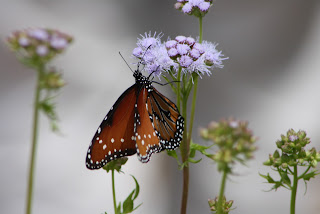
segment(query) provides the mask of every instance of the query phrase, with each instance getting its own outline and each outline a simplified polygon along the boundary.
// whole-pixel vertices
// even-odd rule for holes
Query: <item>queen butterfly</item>
[[[169,150],[173,150],[179,147],[182,138],[184,127],[184,119],[180,114],[176,105],[152,86],[153,81],[150,78],[151,74],[147,77],[142,74],[139,70],[139,62],[137,70],[134,71],[133,75],[135,79],[135,83],[124,92],[118,99],[112,107],[98,128],[89,146],[86,158],[86,165],[88,169],[98,169],[102,167],[108,162],[124,156],[129,156],[137,153],[138,158],[141,162],[145,163],[149,161],[152,154],[160,152],[165,149]]]

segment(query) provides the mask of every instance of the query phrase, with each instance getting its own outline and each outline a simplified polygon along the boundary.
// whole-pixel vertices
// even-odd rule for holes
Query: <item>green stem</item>
[[[181,78],[181,74],[182,68],[180,65],[179,68],[177,78],[178,82],[177,83],[177,105],[179,112],[181,108],[180,108],[181,92],[181,83],[180,85]]]
[[[189,128],[188,141],[188,145],[190,145],[192,136],[193,125],[195,113],[196,101],[197,93],[198,81],[198,77],[200,76],[196,75],[194,78],[194,84],[193,95],[191,111],[190,120]]]
[[[202,20],[202,16],[200,16],[199,19],[199,43],[202,43],[203,35]]]
[[[32,141],[31,158],[29,168],[28,186],[27,189],[27,199],[26,214],[31,214],[32,207],[33,191],[34,171],[35,168],[37,143],[38,133],[38,128],[39,108],[39,104],[41,89],[40,83],[43,70],[43,69],[42,65],[37,72],[37,81],[35,90],[34,107],[33,120]]]
[[[187,139],[187,126],[185,125],[185,129],[183,134],[183,138],[181,148],[181,154],[183,166],[183,189],[182,193],[181,210],[181,214],[186,214],[187,208],[188,193],[189,181],[189,169],[188,165],[189,151],[189,147]],[[184,96],[183,95],[182,105],[183,103],[182,110],[182,115],[186,121],[184,121],[186,125],[187,123],[187,105],[188,97]],[[184,88],[186,85],[184,80],[184,82]]]
[[[297,170],[297,166],[294,166],[293,183],[293,185],[291,191],[291,199],[290,210],[290,214],[295,214],[295,209],[296,197],[298,182],[298,178],[297,174],[298,174]]]
[[[224,169],[223,174],[220,188],[220,192],[218,201],[217,210],[217,214],[223,214],[223,209],[222,205],[225,188],[225,186],[227,175],[227,171],[225,170]]]
[[[112,169],[112,185],[113,199],[114,209],[114,213],[117,214],[117,208],[116,197],[115,188],[115,184],[114,179],[115,181],[114,176],[114,169]]]

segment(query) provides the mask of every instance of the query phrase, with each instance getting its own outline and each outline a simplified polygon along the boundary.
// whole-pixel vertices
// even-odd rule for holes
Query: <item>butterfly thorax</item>
[[[136,70],[133,75],[135,79],[136,85],[140,86],[138,87],[141,88],[145,88],[149,91],[148,92],[154,91],[153,90],[152,82],[146,77],[138,70]]]

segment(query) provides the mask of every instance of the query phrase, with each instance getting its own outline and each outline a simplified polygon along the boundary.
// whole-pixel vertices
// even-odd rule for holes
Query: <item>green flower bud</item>
[[[279,158],[280,156],[280,155],[278,151],[279,150],[275,150],[274,155],[273,153],[273,158]]]
[[[283,169],[284,169],[288,168],[288,164],[286,163],[282,163],[282,165],[281,165]]]
[[[318,162],[317,160],[313,160],[311,163],[311,166],[314,168],[317,166]]]

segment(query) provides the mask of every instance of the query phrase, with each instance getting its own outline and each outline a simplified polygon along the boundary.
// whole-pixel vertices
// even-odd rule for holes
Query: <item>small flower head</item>
[[[178,0],[176,4],[174,5],[175,9],[179,10],[186,14],[191,15],[193,15],[197,17],[203,17],[209,10],[212,5],[212,0]]]
[[[212,122],[208,127],[201,130],[201,137],[206,140],[211,140],[219,147],[219,151],[211,158],[218,163],[218,170],[231,170],[231,166],[235,161],[239,161],[243,163],[247,160],[253,158],[253,153],[256,149],[255,143],[257,139],[248,128],[248,123],[244,121],[239,121],[231,119],[226,120],[222,120],[219,122]]]
[[[153,73],[153,75],[159,76],[162,71],[166,71],[173,67],[177,67],[177,65],[169,56],[165,45],[161,43],[162,34],[158,34],[154,33],[153,36],[150,32],[143,35],[138,39],[137,46],[133,51],[133,56],[139,59],[145,65],[145,69],[149,74]],[[176,50],[171,50],[172,57],[174,57]],[[174,43],[170,45],[175,46]],[[170,48],[170,46],[167,47]]]
[[[64,51],[68,45],[73,41],[72,37],[56,30],[41,28],[33,28],[14,32],[8,39],[8,43],[12,49],[18,56],[22,61],[32,63],[38,62],[44,63],[49,61],[57,55]]]
[[[211,73],[210,69],[212,69],[216,67],[221,68],[223,67],[222,61],[229,58],[226,57],[224,58],[222,53],[216,50],[217,45],[210,42],[205,41],[201,44],[197,42],[194,38],[190,37],[181,36],[177,36],[174,40],[170,40],[165,43],[166,49],[167,47],[169,57],[180,65],[183,69],[183,73],[191,73],[195,72],[200,75],[205,74],[210,75]]]
[[[281,135],[281,139],[276,142],[277,147],[281,151],[276,150],[273,155],[270,155],[269,158],[264,164],[269,166],[286,168],[284,166],[309,166],[315,167],[313,163],[315,163],[314,160],[319,162],[318,155],[320,158],[320,153],[313,148],[307,151],[305,146],[311,143],[310,138],[308,138],[305,131],[300,130],[297,132],[292,129],[289,129],[286,135]]]

